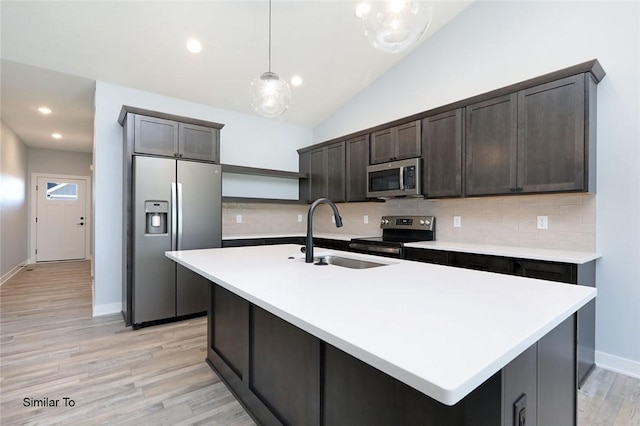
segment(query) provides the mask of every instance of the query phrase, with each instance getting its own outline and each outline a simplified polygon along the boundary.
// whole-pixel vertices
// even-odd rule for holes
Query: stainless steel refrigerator
[[[153,157],[133,156],[132,223],[131,267],[129,299],[130,324],[135,328],[160,321],[207,312],[207,295],[209,283],[201,276],[168,259],[165,255],[165,251],[221,247],[221,166],[216,164]]]

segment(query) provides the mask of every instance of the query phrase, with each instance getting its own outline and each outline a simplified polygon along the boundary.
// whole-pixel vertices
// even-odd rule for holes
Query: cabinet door
[[[343,202],[346,200],[345,191],[345,141],[326,146],[327,154],[327,168],[326,172],[327,176],[327,198],[335,202]]]
[[[511,94],[472,105],[466,108],[466,162],[465,191],[466,195],[478,195],[505,194],[516,191],[517,185],[516,177],[517,157],[517,94]]]
[[[179,137],[178,154],[180,158],[208,161],[211,162],[219,162],[219,132],[217,129],[191,124],[179,123]]]
[[[139,115],[135,115],[134,146],[134,152],[142,154],[147,154],[161,156],[174,157],[178,151],[178,123],[174,121],[158,118]]]
[[[271,410],[284,425],[320,425],[320,340],[289,323],[258,307],[252,305],[250,344],[250,388]]]
[[[421,123],[419,120],[398,126],[394,128],[395,136],[395,159],[403,159],[420,157],[421,153]]]
[[[393,127],[375,132],[371,134],[370,151],[371,158],[370,159],[371,164],[376,164],[391,161],[395,158],[395,145],[393,139]]]
[[[326,197],[327,191],[327,176],[326,171],[327,167],[326,150],[322,148],[315,150],[309,152],[309,169],[310,189],[309,200],[314,201],[319,198]]]
[[[366,201],[367,183],[366,169],[369,162],[369,136],[365,135],[357,138],[350,139],[346,141],[346,201],[350,202],[355,201]]]
[[[584,133],[585,119],[584,114],[585,110],[584,75],[577,75],[518,92],[518,186],[525,192],[579,191],[585,188],[585,142]]]
[[[429,198],[462,196],[462,109],[458,109],[426,118],[422,121],[423,195]]]

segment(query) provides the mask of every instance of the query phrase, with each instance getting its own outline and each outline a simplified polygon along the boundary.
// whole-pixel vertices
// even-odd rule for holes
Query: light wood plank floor
[[[120,314],[91,318],[90,262],[69,262],[29,265],[0,287],[0,425],[45,425],[56,424],[179,425],[194,424],[243,426],[255,424],[206,363],[206,317],[133,331],[125,326]],[[640,380],[597,368],[578,395],[580,426],[640,426]],[[57,407],[25,407],[25,398],[59,400]],[[65,398],[75,401],[75,406],[65,406]]]

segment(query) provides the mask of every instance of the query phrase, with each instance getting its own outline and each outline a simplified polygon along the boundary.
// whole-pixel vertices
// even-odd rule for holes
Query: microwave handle
[[[404,184],[404,176],[405,168],[404,166],[400,166],[400,177],[399,175],[400,181],[400,189],[403,190],[405,189]]]

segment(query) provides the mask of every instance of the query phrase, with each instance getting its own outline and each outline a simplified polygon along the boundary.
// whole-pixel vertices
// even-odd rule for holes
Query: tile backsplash
[[[379,220],[382,215],[432,215],[436,217],[436,240],[529,247],[587,251],[595,251],[595,227],[596,197],[591,194],[555,194],[551,195],[512,196],[435,200],[411,199],[392,199],[385,202],[343,203],[337,204],[344,223],[344,228],[336,228],[331,220],[332,212],[328,206],[318,206],[314,216],[314,227],[316,232],[339,233],[366,236],[380,235]],[[306,229],[306,216],[309,205],[248,203],[223,203],[223,236],[234,235],[248,235],[258,233],[304,233]],[[537,229],[537,216],[548,216],[548,229]],[[461,216],[461,226],[457,228],[453,226],[454,216]],[[242,223],[237,223],[236,215],[242,215]],[[298,215],[302,215],[302,222],[297,222]],[[366,215],[369,223],[364,223]]]

